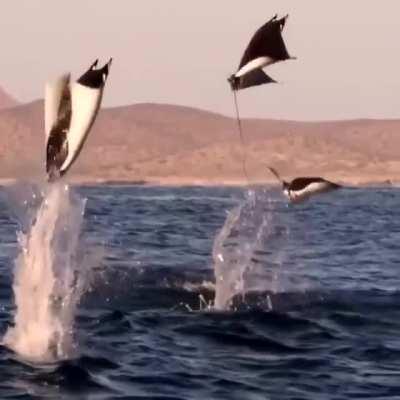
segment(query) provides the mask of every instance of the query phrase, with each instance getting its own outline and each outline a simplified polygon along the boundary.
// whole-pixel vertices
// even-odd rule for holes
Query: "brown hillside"
[[[186,107],[155,104],[139,104],[102,110],[78,161],[67,175],[71,178],[92,181],[96,180],[149,181],[167,183],[235,183],[244,182],[241,161],[243,148],[240,144],[235,120],[217,114]],[[303,122],[268,120],[245,120],[243,124],[246,141],[248,171],[253,182],[274,182],[264,166],[271,163],[289,178],[301,175],[322,175],[330,179],[354,183],[378,182],[388,180],[400,181],[400,120],[361,120],[329,122]],[[0,144],[0,178],[37,178],[43,176],[44,165],[43,102],[37,101],[0,112],[0,129],[2,133]]]
[[[14,107],[18,105],[18,102],[9,95],[4,89],[0,87],[0,110]]]

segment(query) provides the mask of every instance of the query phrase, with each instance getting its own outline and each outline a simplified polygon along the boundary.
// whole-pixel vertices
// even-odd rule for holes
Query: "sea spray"
[[[79,250],[80,234],[85,205],[85,201],[72,191],[69,186],[58,183],[53,183],[44,189],[42,202],[26,231],[20,230],[17,235],[19,247],[19,254],[16,260],[13,288],[16,309],[14,319],[14,326],[8,328],[3,343],[25,358],[40,361],[49,361],[68,357],[74,352],[73,329],[75,312],[79,300],[85,288],[88,272],[79,261]]]
[[[229,211],[223,227],[216,236],[213,247],[213,263],[215,278],[215,291],[214,310],[226,310],[231,308],[233,299],[239,296],[245,297],[246,293],[253,291],[265,291],[274,292],[278,290],[279,269],[282,262],[283,240],[287,232],[285,225],[280,225],[274,222],[277,201],[271,198],[269,193],[264,190],[249,190],[241,204]]]

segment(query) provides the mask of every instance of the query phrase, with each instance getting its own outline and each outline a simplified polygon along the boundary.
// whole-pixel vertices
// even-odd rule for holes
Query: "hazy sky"
[[[233,114],[232,96],[226,79],[236,68],[244,49],[255,30],[275,13],[290,15],[284,34],[289,52],[299,59],[274,65],[266,72],[283,83],[245,90],[240,93],[239,99],[243,115],[270,118],[301,119],[336,119],[362,117],[399,118],[400,74],[400,0],[368,0],[250,0],[246,1],[226,0],[70,0],[66,1],[44,0],[2,0],[1,43],[1,69],[0,84],[22,102],[42,97],[44,84],[47,79],[67,70],[80,75],[97,56],[105,61],[113,55],[114,62],[106,90],[104,103],[109,106],[141,102],[161,102],[193,106],[229,115]]]

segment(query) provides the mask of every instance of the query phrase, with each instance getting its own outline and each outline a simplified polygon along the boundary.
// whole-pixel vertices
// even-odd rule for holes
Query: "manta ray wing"
[[[46,144],[46,170],[50,180],[59,177],[66,173],[78,156],[96,118],[101,102],[105,83],[107,79],[112,59],[101,68],[96,69],[98,60],[94,61],[86,72],[74,83],[70,84],[70,75],[64,75],[54,82],[47,84],[45,91],[45,122]]]
[[[46,144],[46,171],[50,177],[53,177],[67,157],[68,152],[67,133],[70,125],[71,117],[71,103],[70,80],[70,74],[62,75],[62,76],[53,82],[47,84],[45,91],[45,122]]]
[[[72,116],[70,126],[68,133],[68,154],[62,165],[60,167],[60,172],[62,176],[67,171],[78,156],[97,115],[101,101],[103,92],[103,88],[96,89],[84,86],[76,82],[71,85],[71,96]]]
[[[60,169],[61,175],[66,173],[79,154],[94,122],[97,116],[100,106],[103,94],[104,86],[107,79],[112,61],[112,57],[102,68],[94,69],[97,64],[97,60],[92,65],[71,87],[71,99],[72,115],[70,127],[68,134],[68,155]]]
[[[249,43],[241,59],[238,70],[242,69],[247,64],[253,60],[263,57],[268,57],[273,62],[281,61],[291,58],[288,52],[282,36],[282,30],[286,20],[287,16],[281,19],[277,19],[275,16],[256,31]]]
[[[276,83],[276,81],[270,77],[261,69],[256,69],[239,78],[239,83],[237,89],[243,89],[264,84],[272,83]]]
[[[294,201],[300,201],[305,199],[313,195],[327,192],[338,189],[342,186],[331,182],[319,177],[315,178],[309,177],[311,178],[296,178],[291,182],[289,187],[290,199]]]

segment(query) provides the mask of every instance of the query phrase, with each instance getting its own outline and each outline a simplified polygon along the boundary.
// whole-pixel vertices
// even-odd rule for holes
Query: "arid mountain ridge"
[[[148,103],[102,109],[79,159],[68,173],[68,179],[84,182],[110,181],[131,182],[143,181],[164,184],[237,184],[246,183],[242,167],[243,147],[240,142],[235,119],[202,110],[180,106]],[[400,182],[400,120],[363,120],[312,122],[302,122],[278,120],[249,119],[243,121],[248,174],[252,183],[274,183],[274,179],[266,169],[266,165],[271,165],[278,169],[285,178],[318,175],[339,182],[357,184]],[[41,100],[26,104],[2,107],[0,94],[0,179],[44,179],[44,137],[43,104]]]
[[[0,110],[1,110],[17,106],[19,104],[17,100],[15,99],[10,95],[2,88],[0,86]]]

